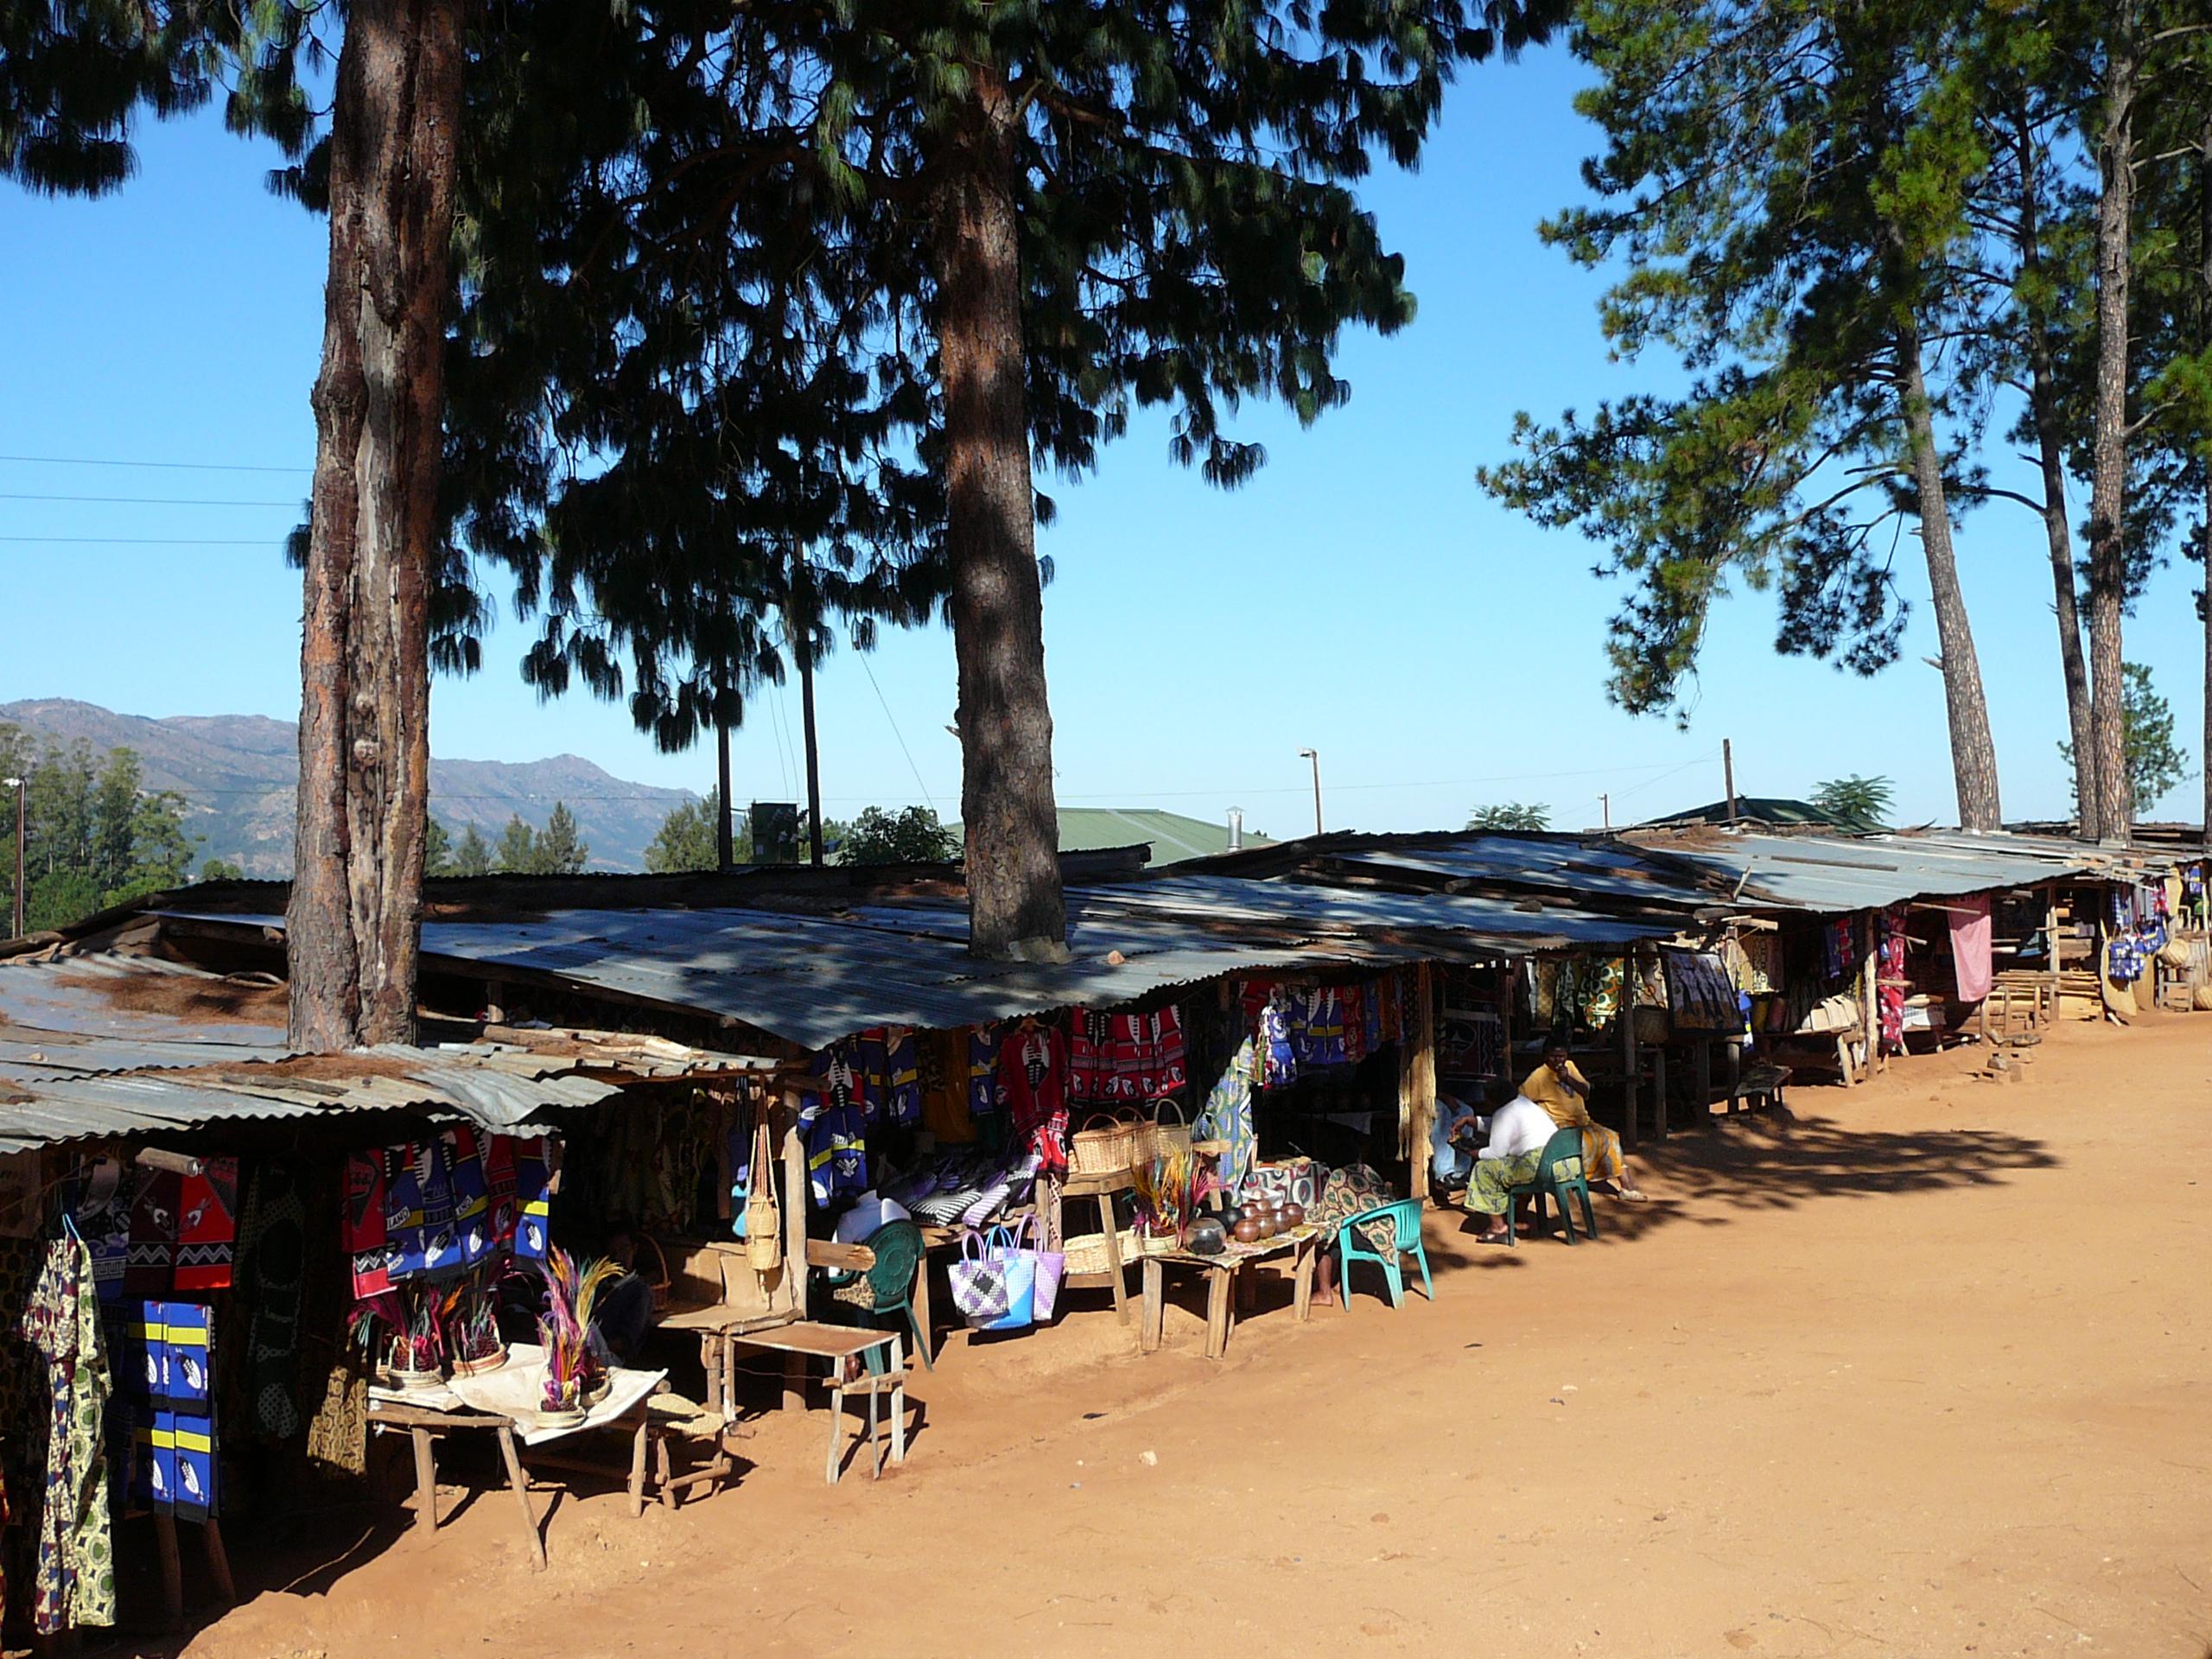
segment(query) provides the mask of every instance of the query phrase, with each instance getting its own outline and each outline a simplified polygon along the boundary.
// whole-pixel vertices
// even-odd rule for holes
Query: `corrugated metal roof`
[[[2109,874],[2111,865],[2082,843],[2029,845],[2002,836],[1890,835],[1866,837],[1767,835],[1732,831],[1681,837],[1637,833],[1635,840],[1687,862],[1709,868],[1732,885],[1740,880],[1743,903],[1834,914],[1880,907],[1919,898],[1955,897],[2033,885],[2048,880]]]
[[[1512,900],[1480,895],[1401,893],[1290,880],[1252,880],[1217,875],[1180,874],[1157,880],[1106,885],[1084,890],[1084,900],[1172,915],[1296,925],[1318,942],[1359,944],[1375,930],[1452,936],[1458,944],[1440,946],[1445,956],[1519,954],[1583,945],[1610,946],[1672,935],[1675,926],[1599,914],[1568,905],[1550,903],[1524,908]]]
[[[26,1087],[34,1097],[25,1101],[0,1100],[0,1151],[18,1152],[42,1145],[77,1140],[127,1138],[203,1128],[219,1122],[306,1117],[331,1110],[327,1103],[310,1105],[188,1084],[172,1077],[156,1076],[45,1079]]]
[[[1602,841],[1576,842],[1533,836],[1474,835],[1439,845],[1414,848],[1355,848],[1330,855],[1331,861],[1384,872],[1417,874],[1449,880],[1522,886],[1571,895],[1698,909],[1713,906],[1721,897],[1628,843]]]

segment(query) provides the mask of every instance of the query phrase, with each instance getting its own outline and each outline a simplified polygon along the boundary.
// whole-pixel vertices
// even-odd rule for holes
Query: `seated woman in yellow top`
[[[1644,1202],[1647,1196],[1633,1184],[1618,1134],[1592,1121],[1586,1103],[1592,1086],[1572,1061],[1565,1044],[1554,1041],[1546,1047],[1543,1064],[1530,1074],[1519,1090],[1523,1096],[1541,1105],[1557,1128],[1580,1130],[1586,1175],[1593,1181],[1610,1181],[1624,1201]]]

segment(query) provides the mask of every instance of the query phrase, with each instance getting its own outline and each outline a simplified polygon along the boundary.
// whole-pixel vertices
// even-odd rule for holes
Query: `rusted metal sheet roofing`
[[[1834,914],[1890,906],[1918,898],[1958,897],[2074,878],[2128,879],[2113,860],[2087,843],[2028,841],[1999,834],[1901,834],[1860,837],[1706,831],[1688,837],[1638,831],[1634,841],[1688,864],[1706,868],[1739,892],[1743,905]]]

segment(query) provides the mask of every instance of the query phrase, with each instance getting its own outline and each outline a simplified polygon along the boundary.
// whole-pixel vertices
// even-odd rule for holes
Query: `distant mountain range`
[[[0,721],[16,725],[37,739],[68,743],[82,738],[98,752],[128,747],[141,757],[147,788],[177,791],[187,801],[187,829],[206,838],[198,856],[227,859],[254,876],[283,877],[290,871],[297,755],[296,724],[261,716],[176,716],[159,720],[117,713],[84,702],[51,698],[0,704]],[[457,836],[472,822],[492,841],[512,815],[542,829],[556,802],[567,802],[591,851],[591,868],[642,870],[645,848],[671,810],[695,798],[690,791],[628,783],[577,755],[562,755],[527,763],[432,760],[432,812]]]

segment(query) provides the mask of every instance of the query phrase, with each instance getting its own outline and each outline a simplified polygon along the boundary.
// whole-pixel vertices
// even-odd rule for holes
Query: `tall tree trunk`
[[[312,398],[319,432],[306,576],[295,878],[288,916],[290,1043],[309,1052],[413,1039],[429,761],[428,595],[436,517],[443,395],[442,367],[462,60],[461,0],[354,0],[347,13],[333,108],[329,258],[322,365]]]
[[[2092,675],[2092,734],[2101,835],[2124,838],[2133,819],[2133,801],[2125,751],[2123,615],[2128,577],[2125,525],[2127,454],[2127,391],[2133,205],[2133,116],[2139,70],[2139,0],[2113,0],[2107,13],[2109,35],[2101,89],[2102,107],[2097,140],[2101,183],[2096,238],[2097,318],[2088,620]]]
[[[2202,746],[2199,753],[2203,785],[2202,830],[2204,846],[2212,849],[2212,455],[2206,456],[2202,525],[2199,539],[2205,586],[2199,599],[2204,644],[2204,696]],[[2207,85],[2200,94],[2208,99],[2200,143],[2198,177],[2200,287],[2199,344],[2212,353],[2212,85]]]
[[[1971,830],[1993,830],[2003,827],[1997,764],[1978,660],[1956,566],[1947,495],[1917,334],[1908,331],[1898,341],[1904,409],[1933,607],[1938,629],[1950,745],[1961,826]]]
[[[2088,678],[2066,497],[2066,433],[2063,429],[2049,319],[2034,313],[2026,318],[2024,339],[2030,373],[2029,405],[2037,441],[2043,492],[2041,514],[2046,532],[2074,764],[2076,822],[2081,834],[2094,839],[2101,834]],[[2017,120],[2018,159],[2021,188],[2016,241],[2023,275],[2039,290],[2045,263],[2041,238],[2039,152],[2030,118],[2021,111]]]
[[[1045,673],[1040,583],[1034,552],[1034,505],[1027,408],[1016,183],[1016,110],[1003,75],[981,66],[964,116],[945,138],[934,200],[933,250],[939,289],[939,344],[945,409],[948,498],[947,537],[959,696],[957,723],[963,750],[963,807],[972,954],[988,958],[1065,957],[1065,925],[1052,766],[1052,726]]]

